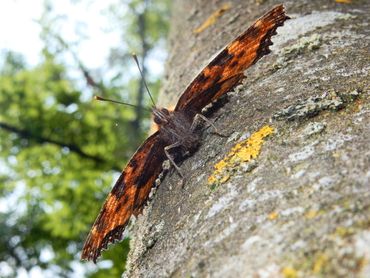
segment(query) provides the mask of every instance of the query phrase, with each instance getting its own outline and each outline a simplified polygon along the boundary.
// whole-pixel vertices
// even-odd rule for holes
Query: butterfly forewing
[[[275,33],[277,28],[282,25],[287,18],[283,5],[278,5],[258,20],[242,34],[233,41],[212,60],[209,65],[202,70],[181,96],[176,106],[175,111],[183,110],[194,115],[202,110],[207,105],[232,89],[244,78],[244,71],[262,57],[269,53],[269,47],[272,43],[271,38]]]

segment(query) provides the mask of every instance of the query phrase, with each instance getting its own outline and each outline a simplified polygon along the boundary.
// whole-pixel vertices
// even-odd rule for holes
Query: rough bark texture
[[[179,179],[176,174],[167,175],[148,206],[132,227],[132,237],[127,276],[134,277],[370,277],[370,105],[369,86],[370,54],[369,23],[370,5],[368,1],[357,1],[347,4],[330,1],[285,1],[287,13],[292,17],[273,39],[273,52],[246,72],[246,82],[236,92],[229,94],[228,102],[215,112],[211,118],[222,132],[231,135],[226,139],[205,132],[200,150],[184,161],[181,167],[188,179],[184,188],[178,185]],[[207,64],[211,56],[246,28],[258,17],[279,2],[273,1],[230,1],[231,7],[211,26],[196,36],[193,32],[205,19],[222,5],[222,1],[178,1],[173,2],[173,17],[169,59],[162,99],[165,104],[174,102],[201,67]],[[275,132],[265,139],[254,160],[229,165],[225,176],[217,181],[215,189],[207,183],[214,170],[214,165],[226,156],[238,141],[254,136],[266,124]]]

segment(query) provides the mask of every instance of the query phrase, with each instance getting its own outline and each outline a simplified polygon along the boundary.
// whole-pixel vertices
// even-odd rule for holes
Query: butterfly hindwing
[[[162,164],[165,159],[164,146],[160,139],[158,132],[148,138],[135,153],[127,165],[108,196],[85,242],[82,253],[81,258],[95,261],[100,255],[102,249],[106,249],[108,244],[117,240],[121,239],[124,229],[132,215],[138,215],[142,210],[148,198],[149,194],[156,179],[162,170]]]
[[[192,116],[199,112],[207,105],[232,89],[245,78],[243,72],[262,57],[270,52],[269,47],[272,43],[270,38],[276,33],[276,29],[283,24],[285,20],[289,18],[285,15],[285,11],[283,5],[278,5],[259,19],[248,29],[233,41],[212,60],[200,73],[187,88],[180,98],[176,106],[175,110],[181,110]]]

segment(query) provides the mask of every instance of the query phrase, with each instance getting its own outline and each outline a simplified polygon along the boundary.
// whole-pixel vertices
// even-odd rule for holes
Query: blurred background
[[[144,139],[150,123],[150,113],[144,109],[150,107],[150,100],[146,93],[137,68],[131,57],[132,52],[137,53],[144,75],[153,94],[157,96],[166,55],[166,40],[169,16],[169,0],[109,0],[105,1],[77,0],[2,0],[0,4],[0,277],[119,277],[124,270],[129,244],[129,238],[105,251],[97,265],[79,261],[81,249],[88,232],[115,180],[130,157]],[[91,100],[94,94],[138,105],[134,108]]]

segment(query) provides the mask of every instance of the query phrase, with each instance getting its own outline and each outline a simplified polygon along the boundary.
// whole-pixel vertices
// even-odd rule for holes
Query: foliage
[[[81,249],[81,245],[92,221],[95,217],[112,181],[113,168],[120,168],[114,161],[119,161],[133,151],[127,144],[127,140],[119,135],[131,127],[123,119],[127,119],[132,112],[112,106],[96,105],[90,102],[82,102],[79,97],[79,92],[75,90],[72,83],[66,78],[63,66],[56,63],[51,55],[45,51],[43,64],[31,70],[15,68],[10,70],[9,63],[6,63],[7,72],[2,72],[0,83],[0,110],[5,112],[0,117],[1,156],[6,168],[10,169],[11,175],[3,172],[3,179],[7,181],[1,184],[1,190],[4,198],[16,198],[23,208],[16,206],[2,215],[3,233],[0,246],[1,257],[13,262],[14,267],[22,266],[28,269],[35,265],[47,267],[48,263],[42,261],[41,254],[46,247],[51,248],[55,256],[50,262],[68,270],[69,261],[77,258],[76,253]],[[80,150],[86,157],[74,151],[73,147]],[[18,191],[22,188],[17,197],[11,192]],[[120,122],[119,129],[113,122]],[[13,249],[14,254],[8,252]],[[127,152],[124,156],[122,150]],[[9,55],[7,60],[12,60]]]
[[[85,238],[104,200],[121,168],[144,138],[144,132],[134,133],[132,122],[135,117],[135,111],[114,105],[90,101],[92,92],[81,87],[69,74],[70,69],[62,61],[61,57],[68,49],[56,51],[48,43],[51,37],[46,35],[42,61],[37,67],[27,68],[22,57],[12,52],[4,53],[0,71],[0,201],[9,205],[0,210],[0,260],[14,271],[9,275],[13,277],[19,269],[29,270],[36,266],[51,271],[55,275],[69,277],[79,259],[80,251]],[[96,267],[88,264],[87,274],[92,277],[117,277],[124,269],[124,260],[128,250],[128,239],[103,254],[104,262]],[[166,24],[156,16],[156,10],[146,16],[151,19],[150,29],[146,31],[151,49],[166,33]],[[118,96],[122,90],[134,92],[137,83],[133,77],[125,82],[118,82],[116,76],[101,87],[107,96]],[[158,76],[151,81],[155,94],[159,85]],[[167,1],[158,1],[163,4],[162,11],[168,8]],[[128,5],[139,5],[140,1],[128,1]],[[135,42],[135,31],[129,34]],[[107,267],[106,261],[110,261],[112,266]],[[150,114],[144,114],[146,122]],[[134,138],[129,134],[140,134]],[[116,19],[124,22],[125,18]],[[94,92],[100,88],[93,88]]]

